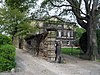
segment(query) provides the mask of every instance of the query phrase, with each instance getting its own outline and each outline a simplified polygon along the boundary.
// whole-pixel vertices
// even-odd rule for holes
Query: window
[[[67,45],[70,45],[70,41],[67,41]]]
[[[58,32],[58,37],[61,37],[61,31]]]
[[[67,32],[67,36],[69,39],[70,35],[70,31]]]
[[[72,30],[68,30],[67,33],[67,38],[73,38],[73,31]]]
[[[62,36],[62,32],[61,31],[57,31],[57,37],[61,37]]]

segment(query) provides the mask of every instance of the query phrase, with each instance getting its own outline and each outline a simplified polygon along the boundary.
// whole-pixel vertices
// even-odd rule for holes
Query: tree
[[[1,34],[2,32],[6,34],[8,34],[12,36],[12,41],[14,45],[14,39],[18,36],[22,36],[27,34],[28,33],[32,33],[35,29],[34,30],[33,26],[30,25],[31,22],[28,18],[27,13],[28,12],[24,11],[23,12],[19,10],[19,8],[14,9],[16,8],[10,8],[12,7],[6,5],[1,8],[0,9],[0,30]]]
[[[21,1],[17,0],[5,0],[5,2],[4,6],[0,8],[0,32],[3,33],[1,32],[8,34],[12,36],[12,41],[15,46],[20,47],[22,48],[23,44],[23,36],[24,36],[29,33],[32,33],[37,30],[37,28],[35,25],[34,28],[31,24],[31,21],[28,16],[28,6],[30,5],[26,4],[29,2],[26,0],[19,0]],[[15,44],[19,44],[19,46],[17,45]]]
[[[21,12],[23,12],[27,11],[30,5],[29,4],[30,1],[28,0],[5,0],[5,2],[8,8],[9,7],[12,9],[17,9]]]
[[[62,18],[63,15],[67,15],[69,13],[73,13],[75,15],[77,22],[80,26],[86,30],[87,34],[87,50],[86,54],[88,58],[88,59],[95,60],[98,54],[97,51],[97,42],[96,38],[97,40],[96,33],[96,24],[97,26],[96,21],[96,19],[98,14],[97,14],[100,9],[99,5],[98,7],[99,4],[98,4],[100,1],[100,0],[43,0],[43,2],[41,4],[40,10],[37,10],[37,14],[36,12],[35,15],[39,15],[40,16],[34,18],[40,19],[38,18],[42,19],[45,18],[45,19],[52,15],[50,15],[50,10],[51,12],[53,8],[54,9],[53,13],[55,10],[56,14],[55,16],[54,14],[53,16],[61,19],[65,21],[67,20],[65,19]],[[43,13],[42,14],[41,16],[39,12]],[[83,5],[83,10],[82,8]]]
[[[17,10],[17,9],[14,9],[12,10],[9,8],[8,10],[7,8],[3,8],[3,9],[1,8],[1,21],[0,22],[1,23],[0,26],[1,26],[1,30],[0,30],[1,32],[4,32],[13,36],[15,36],[16,34],[20,34],[18,32],[20,32],[21,33],[22,31],[25,30],[24,32],[27,31],[27,29],[29,28],[30,25],[29,25],[30,24],[27,18],[26,18],[25,13],[21,13],[20,11]],[[25,27],[25,26],[27,26]],[[26,27],[28,27],[26,28]],[[23,28],[23,29],[22,29]],[[28,31],[29,31],[29,30]]]

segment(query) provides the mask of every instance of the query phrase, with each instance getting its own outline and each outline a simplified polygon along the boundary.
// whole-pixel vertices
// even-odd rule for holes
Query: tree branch
[[[55,16],[51,16],[44,18],[45,17],[41,18],[36,18],[32,17],[31,20],[42,21],[46,21],[52,18],[55,18],[61,21],[62,22],[67,23],[69,22],[66,22],[63,18],[59,17],[57,16],[59,15],[53,15]]]
[[[67,14],[68,11],[72,11],[72,9],[66,9],[68,10],[64,9],[58,16],[61,16],[65,11]]]
[[[87,23],[84,22],[84,21],[77,18],[77,21],[80,26],[86,30],[87,30]]]
[[[86,12],[86,14],[90,14],[90,10],[91,0],[90,1],[90,3],[88,3],[88,0],[84,0]]]
[[[71,3],[71,5],[62,5],[58,6],[60,5],[56,5],[50,0],[49,0],[52,6],[57,7],[61,7],[65,6],[68,7],[69,6],[73,8],[79,12],[79,15],[81,11],[81,15],[82,14],[87,16],[87,14],[83,13],[81,9],[76,6],[71,2],[73,0],[69,0],[69,3]],[[86,19],[84,16],[84,18],[78,15],[78,13],[74,14],[79,18],[82,19]],[[81,0],[80,1],[81,3]],[[76,3],[76,5],[77,5],[77,4]],[[69,9],[68,8],[68,10],[69,10]],[[71,11],[71,10],[70,9],[70,11]]]
[[[52,5],[55,7],[62,7],[64,6],[67,7],[72,5],[66,5],[64,4],[60,5],[56,5],[50,0],[48,0],[51,4]]]

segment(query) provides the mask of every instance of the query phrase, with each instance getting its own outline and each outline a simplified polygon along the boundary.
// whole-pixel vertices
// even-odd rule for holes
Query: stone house
[[[64,23],[60,21],[61,22],[54,23],[56,22],[48,22],[50,23],[44,22],[39,22],[38,28],[39,26],[39,31],[34,34],[28,35],[27,36],[23,42],[19,41],[18,47],[21,42],[22,44],[20,45],[23,45],[23,48],[30,52],[32,55],[40,55],[44,57],[46,57],[44,58],[51,61],[52,59],[54,62],[55,58],[55,43],[56,41],[60,41],[61,45],[61,47],[66,47],[64,46],[69,47],[70,47],[75,44],[72,43],[75,41],[75,25],[76,25],[75,23],[71,23],[67,22],[68,23]]]
[[[55,58],[55,42],[58,41],[61,43],[61,47],[66,47],[64,46],[68,47],[74,45],[73,43],[75,40],[75,23],[61,23],[57,24],[53,23],[45,23],[41,22],[39,25],[39,30],[36,34],[32,35],[27,38],[26,39],[27,45],[25,46],[29,46],[26,48],[30,49],[28,50],[32,52],[31,53],[35,54],[39,53],[38,54],[43,56],[48,60],[53,60],[54,62]],[[70,24],[69,26],[65,24]]]

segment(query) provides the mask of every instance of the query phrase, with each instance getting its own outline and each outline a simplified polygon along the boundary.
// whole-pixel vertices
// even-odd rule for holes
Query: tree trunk
[[[96,25],[94,25],[94,23],[91,17],[89,21],[88,20],[87,33],[87,55],[88,55],[90,60],[96,60],[97,54],[98,53],[97,50],[97,43],[96,30]]]

